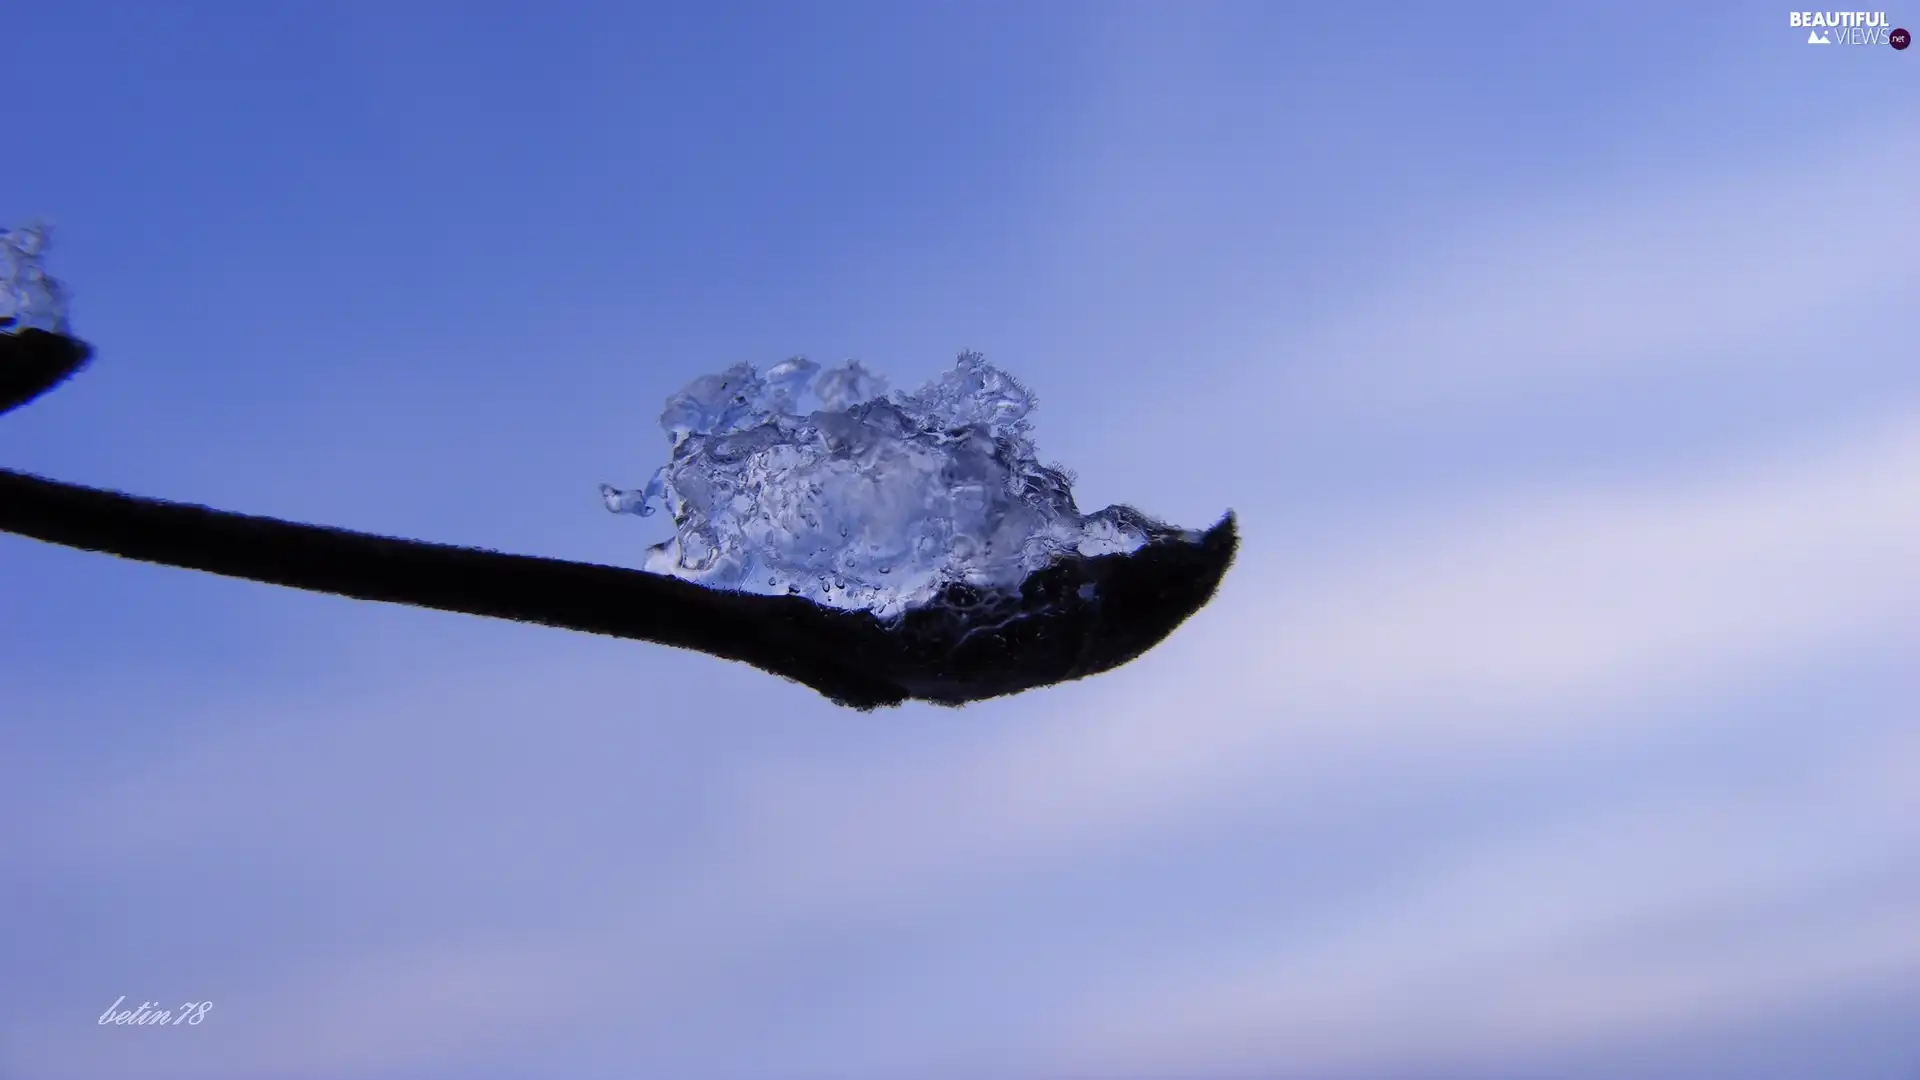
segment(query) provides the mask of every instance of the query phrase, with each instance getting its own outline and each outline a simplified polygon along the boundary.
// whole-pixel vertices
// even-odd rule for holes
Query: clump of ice
[[[61,283],[46,272],[42,261],[50,243],[49,230],[44,224],[34,223],[17,228],[0,230],[0,330],[17,330],[31,327],[66,335],[69,326],[66,292]]]
[[[913,394],[886,394],[884,381],[853,361],[825,371],[809,360],[794,358],[761,373],[747,363],[699,379],[669,399],[660,421],[671,442],[671,458],[640,490],[600,489],[610,511],[648,516],[664,505],[675,523],[674,537],[650,550],[645,568],[713,587],[769,594],[796,594],[826,605],[894,617],[933,598],[954,582],[986,592],[1013,591],[1030,574],[1065,556],[1129,553],[1162,536],[1183,535],[1123,505],[1082,516],[1074,504],[1069,473],[1037,462],[1028,418],[1036,402],[1023,385],[969,351],[949,371]]]

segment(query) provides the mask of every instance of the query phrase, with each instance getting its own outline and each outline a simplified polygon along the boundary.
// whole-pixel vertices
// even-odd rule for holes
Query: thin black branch
[[[1162,541],[1132,555],[1067,559],[1029,578],[1016,598],[980,598],[959,587],[892,626],[866,613],[830,609],[803,599],[722,591],[635,570],[401,539],[242,514],[106,491],[0,469],[0,531],[81,550],[333,595],[525,622],[694,650],[800,682],[843,705],[868,710],[913,698],[954,705],[1090,675],[1123,664],[1153,646],[1212,596],[1238,545],[1231,514],[1198,541]],[[0,413],[32,400],[83,367],[91,351],[82,343],[34,329],[0,337]]]

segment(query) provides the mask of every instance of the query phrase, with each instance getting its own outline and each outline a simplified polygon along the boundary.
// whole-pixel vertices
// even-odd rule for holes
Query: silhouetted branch
[[[1231,514],[1197,542],[1160,542],[1132,555],[1068,559],[1028,578],[1018,599],[984,600],[959,587],[890,627],[867,613],[827,608],[807,600],[717,590],[641,571],[379,536],[116,493],[0,469],[0,530],[62,546],[333,595],[512,620],[696,650],[800,682],[843,705],[866,710],[914,698],[955,705],[1105,671],[1143,653],[1210,598],[1238,546]],[[31,330],[0,335],[0,413],[31,401],[85,365],[91,349],[72,339]]]
[[[78,340],[32,328],[12,333],[0,333],[0,416],[24,405],[57,386],[86,366],[92,355],[91,348]],[[0,331],[10,327],[14,320],[10,317],[0,319]]]

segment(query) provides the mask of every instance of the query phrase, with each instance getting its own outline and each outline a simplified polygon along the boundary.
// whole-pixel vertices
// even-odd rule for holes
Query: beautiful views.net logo
[[[1890,45],[1897,49],[1905,49],[1910,42],[1910,34],[1904,28],[1893,28],[1885,12],[1796,12],[1790,12],[1790,26],[1808,30],[1807,44],[1815,45],[1838,44],[1865,45]]]

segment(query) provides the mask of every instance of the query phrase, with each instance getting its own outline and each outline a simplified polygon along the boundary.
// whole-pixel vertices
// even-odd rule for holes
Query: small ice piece
[[[43,258],[50,245],[50,231],[44,224],[32,223],[21,227],[0,230],[0,332],[35,328],[64,335],[69,332],[67,298],[64,286],[45,271]]]
[[[762,374],[748,364],[700,378],[669,399],[660,421],[670,440],[671,458],[640,490],[600,489],[609,511],[647,516],[663,505],[674,523],[675,536],[649,550],[645,568],[715,588],[804,597],[830,607],[868,611],[890,621],[958,583],[986,593],[1010,591],[1060,557],[1132,553],[1155,539],[1192,536],[1122,505],[1082,516],[1072,498],[1070,473],[1039,464],[1029,429],[1035,398],[1017,380],[969,351],[945,374],[912,394],[886,394],[884,382],[855,361],[824,371],[807,359],[793,358]]]

